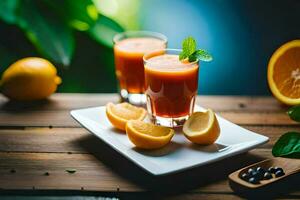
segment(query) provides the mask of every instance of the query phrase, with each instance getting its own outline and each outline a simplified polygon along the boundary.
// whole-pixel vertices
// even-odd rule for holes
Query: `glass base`
[[[146,102],[146,98],[145,94],[137,93],[129,93],[126,89],[122,89],[120,92],[120,94],[122,102],[127,102],[134,105],[141,106],[145,106]]]
[[[178,127],[183,126],[184,122],[188,119],[189,115],[185,115],[187,116],[184,116],[176,118],[168,118],[155,116],[151,116],[151,120],[154,124],[167,127]]]

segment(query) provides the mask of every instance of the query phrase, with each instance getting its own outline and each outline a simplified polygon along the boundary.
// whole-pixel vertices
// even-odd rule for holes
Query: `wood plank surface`
[[[118,102],[120,97],[116,94],[54,94],[47,100],[35,102],[23,103],[9,102],[8,99],[0,95],[0,111],[18,111],[47,110],[68,110],[105,105],[108,102]],[[248,111],[264,111],[275,112],[287,110],[288,107],[280,103],[273,98],[261,96],[256,97],[242,96],[198,96],[196,101],[198,105],[209,108],[213,108],[218,111],[241,111],[239,110]]]
[[[251,151],[249,154],[237,157],[235,163],[231,159],[227,159],[217,164],[211,165],[205,168],[197,168],[184,173],[161,178],[157,178],[147,174],[130,162],[126,162],[118,155],[114,152],[106,151],[103,153],[110,153],[120,159],[120,163],[109,156],[101,154],[99,151],[97,155],[84,154],[50,153],[0,153],[0,188],[5,189],[38,189],[76,189],[81,190],[82,186],[84,190],[93,191],[140,191],[145,190],[140,186],[149,187],[152,189],[158,189],[162,185],[169,185],[167,189],[178,188],[177,181],[188,184],[187,186],[181,185],[179,187],[190,187],[199,192],[212,192],[216,191],[223,192],[232,192],[227,183],[226,177],[227,173],[240,167],[262,159],[270,157],[270,151],[264,149]],[[212,167],[217,169],[231,162],[231,166],[215,175],[214,179],[218,181],[196,189],[197,185],[201,185],[203,181],[197,179],[205,175],[204,171]],[[72,174],[65,171],[68,168],[76,169],[76,173]],[[49,173],[49,177],[44,175],[45,171]],[[154,185],[149,185],[147,181],[151,181]],[[118,169],[121,162],[123,169]],[[11,173],[12,168],[17,172]],[[170,181],[178,180],[172,184]],[[128,177],[127,181],[122,177]],[[243,164],[239,163],[243,160]],[[197,183],[193,183],[196,179]]]
[[[80,144],[84,142],[88,143],[92,146],[102,145],[98,143],[98,139],[86,130],[82,128],[56,128],[30,127],[32,128],[18,129],[20,130],[12,129],[0,129],[0,138],[6,138],[4,139],[0,139],[0,152],[47,152],[60,153],[58,152],[67,153],[88,153],[86,149]],[[257,148],[271,148],[279,137],[281,135],[286,132],[291,131],[300,131],[300,126],[258,126],[254,125],[252,126],[243,126],[244,128],[269,137],[270,141],[266,144]]]
[[[17,126],[21,127],[30,126],[42,126],[65,127],[81,127],[70,115],[70,111],[66,110],[62,111],[37,111],[15,112],[0,112],[0,126],[4,127],[7,126]],[[226,111],[222,112],[216,112],[226,119],[234,123],[241,125],[295,125],[299,125],[290,119],[284,111],[280,112],[271,113],[257,112],[237,112]]]
[[[48,100],[34,103],[21,103],[9,102],[3,97],[0,98],[0,126],[19,126],[23,127],[28,126],[42,126],[65,127],[80,127],[80,125],[73,120],[69,114],[70,110],[75,109],[104,105],[110,101],[118,102],[118,96],[114,94],[102,95],[88,95],[70,94],[66,95],[56,94]],[[242,125],[270,125],[274,124],[279,125],[297,125],[286,114],[287,107],[284,106],[272,98],[268,97],[261,97],[253,98],[228,96],[230,97],[205,96],[199,96],[197,100],[198,104],[204,107],[208,107],[213,109],[223,117],[234,123]]]
[[[147,197],[151,199],[158,197],[177,199],[241,199],[230,188],[227,181],[227,175],[232,172],[249,164],[271,157],[271,148],[280,135],[288,131],[300,131],[300,125],[290,120],[286,114],[288,107],[284,106],[271,97],[223,96],[199,96],[196,103],[202,106],[211,108],[225,118],[246,128],[269,137],[270,141],[266,144],[248,153],[225,159],[219,162],[178,173],[171,176],[155,177],[148,174],[113,150],[103,142],[97,139],[73,120],[69,114],[70,110],[75,109],[105,105],[109,101],[118,102],[118,95],[114,94],[55,94],[49,100],[29,103],[22,103],[10,102],[4,97],[0,95],[0,191],[55,191],[100,192],[127,199],[139,199]],[[286,199],[293,199],[300,198],[300,190],[295,190],[279,198]],[[77,169],[74,175],[65,171],[69,168]],[[50,175],[45,175],[46,171]]]

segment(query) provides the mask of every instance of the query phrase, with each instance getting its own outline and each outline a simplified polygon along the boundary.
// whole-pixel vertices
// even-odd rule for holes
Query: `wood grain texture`
[[[66,111],[38,111],[16,112],[0,112],[0,126],[5,127],[9,127],[13,126],[17,127],[36,126],[41,127],[39,126],[65,127],[81,127],[70,115],[70,111],[64,110]],[[216,112],[226,119],[234,123],[241,125],[295,125],[299,125],[293,121],[287,116],[285,112],[275,113],[258,113],[236,112],[227,111],[225,112]]]
[[[30,126],[42,126],[65,127],[80,127],[80,125],[73,120],[69,114],[70,110],[103,105],[110,101],[117,102],[119,97],[115,94],[71,94],[65,95],[61,94],[57,94],[52,96],[49,100],[27,103],[22,103],[10,102],[2,96],[0,99],[0,126],[8,126],[6,127],[17,126],[21,127]],[[279,125],[295,125],[296,123],[289,119],[285,112],[286,112],[287,108],[272,98],[268,97],[243,97],[227,96],[223,97],[213,96],[200,96],[196,99],[198,104],[204,107],[211,108],[221,115],[223,117],[234,123],[242,125],[270,125],[274,124]]]
[[[83,108],[88,107],[100,106],[104,105],[108,102],[118,102],[120,97],[116,94],[67,94],[54,94],[47,100],[35,102],[23,103],[9,102],[7,98],[6,98],[0,94],[0,111],[21,111],[44,110],[67,110]],[[198,105],[209,108],[212,108],[218,111],[250,111],[279,112],[287,110],[288,107],[280,103],[273,98],[269,97],[260,96],[256,97],[242,96],[198,96],[196,101]]]
[[[270,137],[270,142],[248,153],[225,159],[219,162],[178,173],[171,176],[153,177],[113,150],[103,142],[97,139],[73,120],[69,114],[70,110],[75,109],[105,105],[109,101],[118,102],[118,95],[114,94],[54,94],[49,100],[27,103],[10,102],[4,97],[0,95],[0,191],[53,191],[100,192],[123,198],[138,199],[147,197],[151,199],[158,197],[165,199],[240,199],[240,197],[234,194],[228,185],[227,175],[240,168],[261,160],[272,157],[270,149],[281,134],[288,131],[300,131],[300,125],[290,120],[286,114],[287,107],[279,103],[273,97],[207,96],[199,96],[196,103],[202,106],[211,108],[225,118],[250,130]],[[279,197],[283,199],[291,199],[300,198],[300,189]],[[71,174],[66,172],[66,168],[75,168],[77,173]],[[49,172],[49,177],[44,173]]]
[[[163,186],[169,185],[165,190],[173,190],[174,187],[182,190],[188,188],[192,189],[199,192],[213,192],[217,190],[221,192],[231,192],[226,179],[227,173],[253,162],[270,157],[270,152],[266,150],[256,150],[247,155],[236,157],[236,161],[232,162],[230,159],[226,159],[218,164],[211,165],[205,168],[196,168],[187,172],[160,178],[155,177],[147,174],[129,161],[124,161],[120,155],[107,149],[100,147],[101,151],[93,149],[93,155],[89,154],[46,153],[0,153],[0,188],[5,189],[37,189],[58,189],[63,190],[74,189],[81,190],[82,186],[87,191],[137,191],[142,191],[146,188],[151,188],[151,190],[159,190]],[[206,176],[206,171],[212,168],[218,169],[231,162],[231,167],[221,171],[213,176],[210,181],[204,181],[198,178]],[[76,173],[72,174],[65,171],[69,168],[76,169]],[[215,182],[202,187],[197,187],[204,184],[213,181]],[[16,173],[11,173],[11,169],[15,169]],[[49,176],[44,175],[45,172],[49,172]],[[181,185],[177,184],[181,181]],[[114,157],[109,156],[108,153]]]
[[[12,129],[0,129],[0,151],[5,152],[47,152],[60,153],[58,152],[67,153],[69,152],[74,153],[88,153],[88,151],[80,144],[85,141],[89,142],[91,146],[95,146],[100,145],[97,138],[83,128],[59,128],[37,127],[30,127],[32,128],[18,129],[20,130]],[[300,131],[300,126],[259,126],[255,125],[247,126],[247,125],[242,127],[269,137],[270,141],[266,144],[257,148],[271,148],[279,137],[281,135],[286,132],[291,131]]]

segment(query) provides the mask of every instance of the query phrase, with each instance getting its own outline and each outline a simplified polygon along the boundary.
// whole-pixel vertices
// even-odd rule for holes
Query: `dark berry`
[[[258,167],[257,166],[256,171],[260,173],[264,173],[265,171],[265,169],[261,167]]]
[[[251,176],[255,171],[253,168],[249,168],[248,171],[248,172]]]
[[[252,174],[252,177],[257,178],[255,179],[261,180],[263,177],[263,173],[260,173],[256,171],[255,170]]]
[[[282,171],[283,173],[283,169],[279,167],[275,167],[274,170],[275,168],[275,173],[278,171]]]
[[[272,174],[269,172],[265,172],[263,178],[267,180],[271,179],[272,178],[273,178]]]
[[[249,173],[244,173],[241,175],[241,179],[246,180],[247,180],[251,177]]]
[[[260,183],[259,182],[259,180],[257,178],[253,177],[252,177],[250,178],[249,178],[248,182],[254,184]]]
[[[284,170],[277,170],[275,173],[276,178],[277,177],[280,177],[286,174],[282,171]]]
[[[275,168],[273,167],[269,167],[268,170],[268,172],[273,173],[275,173]]]

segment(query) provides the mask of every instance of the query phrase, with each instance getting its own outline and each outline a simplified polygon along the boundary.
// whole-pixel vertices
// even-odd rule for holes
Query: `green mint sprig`
[[[179,56],[179,60],[183,60],[188,59],[189,62],[193,62],[199,60],[208,62],[213,60],[213,58],[206,50],[200,49],[197,50],[197,45],[196,40],[192,37],[188,37],[184,39],[182,43],[182,51]]]

